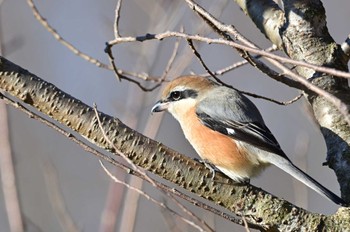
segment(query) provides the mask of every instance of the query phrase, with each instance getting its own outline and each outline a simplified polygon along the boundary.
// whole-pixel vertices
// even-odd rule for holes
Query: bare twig
[[[115,38],[116,38],[120,37],[119,28],[120,12],[121,10],[122,0],[118,0],[116,7],[115,14],[114,30],[114,34]]]
[[[198,52],[193,44],[192,40],[188,39],[187,40],[187,41],[193,52],[207,72],[212,77],[219,83],[229,88],[235,89],[235,90],[240,92],[244,94],[252,97],[257,98],[263,99],[277,104],[280,105],[288,105],[293,103],[300,99],[302,96],[302,94],[300,94],[296,97],[288,101],[284,102],[282,102],[263,96],[252,93],[239,90],[232,86],[227,84],[219,79],[207,66],[201,56],[199,52]]]
[[[196,49],[191,39],[187,39],[187,41],[193,52],[196,57],[197,57],[201,64],[204,68],[210,75],[212,77],[219,83],[225,86],[230,87],[232,87],[223,82],[217,77],[216,76],[209,68],[205,63],[200,54]]]
[[[122,157],[131,167],[134,170],[138,173],[142,175],[148,181],[152,183],[153,183],[153,179],[152,179],[145,173],[146,172],[140,169],[142,168],[137,167],[128,157],[117,149],[113,143],[109,138],[106,133],[104,129],[97,110],[97,106],[95,104],[93,108],[94,109],[96,118],[98,122],[99,127],[102,132],[103,136],[111,146],[115,149],[116,153]]]
[[[79,50],[73,45],[66,40],[48,23],[46,19],[42,16],[32,0],[27,0],[28,5],[30,6],[35,17],[49,32],[50,33],[54,36],[56,40],[57,40],[66,47],[73,52],[73,53],[87,61],[101,68],[112,70],[112,67],[107,65],[100,61],[84,53]]]
[[[244,225],[246,232],[250,232],[250,230],[247,222],[244,216],[242,216],[242,219],[244,223]]]
[[[121,10],[122,0],[118,0],[115,11],[115,15],[114,30],[114,34],[115,38],[119,38],[120,37],[119,28],[120,12]],[[109,52],[107,54],[109,55],[109,59],[114,71],[117,75],[116,76],[119,81],[121,81],[121,76],[123,75],[119,74],[119,73],[115,65],[114,58],[112,55],[112,53],[110,49]],[[143,88],[139,85],[139,86],[141,89]]]
[[[241,60],[241,61],[234,63],[231,65],[223,68],[216,71],[213,71],[213,74],[217,76],[218,74],[219,76],[231,71],[245,65],[249,63],[247,60]],[[277,46],[272,46],[266,49],[265,50],[265,51],[270,52],[276,51],[278,49]],[[206,74],[200,74],[200,76],[208,77],[211,76],[209,73],[204,73]],[[258,59],[259,59],[263,56],[259,55],[255,55],[257,56],[253,56],[253,58]]]
[[[163,203],[156,200],[149,195],[143,191],[128,184],[120,180],[115,176],[106,168],[101,160],[99,160],[99,162],[101,166],[107,175],[116,183],[121,184],[130,189],[137,192],[148,200],[152,202],[162,208],[168,211],[169,211],[181,219],[181,220],[197,229],[200,231],[204,231],[203,229],[191,221],[183,217]]]
[[[298,95],[292,99],[287,101],[280,101],[270,98],[260,95],[255,94],[250,92],[244,92],[246,91],[237,90],[244,94],[255,98],[259,98],[264,100],[272,102],[279,105],[288,105],[293,103],[299,100],[303,95],[302,93]]]
[[[114,73],[118,80],[120,81],[123,79],[124,79],[131,82],[135,84],[142,90],[146,92],[148,92],[152,91],[160,86],[160,83],[157,84],[150,88],[145,87],[139,82],[133,79],[121,74],[121,73],[117,67],[116,67],[115,63],[115,59],[112,52],[111,47],[112,46],[107,46],[105,49],[105,51],[108,55],[110,62],[113,68]]]

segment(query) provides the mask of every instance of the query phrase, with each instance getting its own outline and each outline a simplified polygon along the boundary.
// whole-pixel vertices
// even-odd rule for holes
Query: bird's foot
[[[216,171],[217,172],[221,172],[216,166],[207,160],[202,159],[194,158],[194,160],[205,165],[210,171],[211,175],[210,179],[213,181],[214,181]]]

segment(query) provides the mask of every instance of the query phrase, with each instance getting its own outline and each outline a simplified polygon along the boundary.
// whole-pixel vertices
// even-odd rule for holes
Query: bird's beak
[[[160,112],[166,110],[168,108],[169,102],[165,102],[161,100],[159,100],[152,108],[151,112],[153,113],[154,112]]]

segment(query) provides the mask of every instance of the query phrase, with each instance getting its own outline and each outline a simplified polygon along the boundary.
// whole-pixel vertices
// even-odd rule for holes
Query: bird
[[[293,164],[281,148],[277,140],[265,124],[261,114],[255,104],[239,91],[205,77],[192,75],[190,76],[181,76],[168,83],[164,89],[160,98],[152,108],[152,113],[157,112],[168,111],[179,123],[186,138],[204,162],[212,165],[234,181],[237,182],[248,182],[250,178],[255,177],[271,164],[278,167],[321,195],[341,206],[345,206],[348,204],[335,194],[323,186],[314,179]]]

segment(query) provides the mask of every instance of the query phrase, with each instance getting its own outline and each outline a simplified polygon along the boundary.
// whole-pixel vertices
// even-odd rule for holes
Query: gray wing
[[[209,95],[213,97],[204,99],[197,105],[196,112],[199,118],[204,125],[212,129],[228,136],[255,146],[263,150],[280,155],[288,159],[285,154],[281,149],[277,141],[265,124],[260,113],[254,104],[246,97],[237,91],[223,87],[218,87]],[[224,100],[218,104],[217,99]]]

